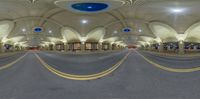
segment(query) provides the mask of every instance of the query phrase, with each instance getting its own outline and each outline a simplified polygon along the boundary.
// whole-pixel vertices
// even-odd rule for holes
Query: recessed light
[[[81,22],[84,24],[88,23],[88,20],[82,20]]]
[[[83,12],[81,11],[86,12],[96,12],[104,10],[110,6],[106,3],[75,3],[71,5],[72,9],[77,10]]]
[[[34,32],[39,33],[43,31],[42,27],[35,27],[34,30]]]
[[[50,35],[52,32],[50,29],[49,31]]]
[[[132,31],[133,30],[129,27],[126,27],[122,29],[122,31],[127,33]]]
[[[40,0],[28,0],[29,2],[34,4],[35,3],[39,1]]]
[[[90,9],[93,7],[91,6],[86,7],[89,9]]]
[[[176,13],[180,13],[184,11],[184,9],[178,8],[174,8],[176,9],[171,9],[172,12]]]
[[[117,31],[112,32],[115,34],[116,34],[119,32]]]
[[[25,30],[27,29],[22,29],[23,32],[27,31]]]
[[[142,32],[142,29],[139,29],[138,32]]]

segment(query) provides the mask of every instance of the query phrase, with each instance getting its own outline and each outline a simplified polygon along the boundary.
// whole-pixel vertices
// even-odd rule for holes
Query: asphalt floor
[[[118,61],[128,52],[124,51],[116,53],[109,53],[95,56],[94,53],[91,58],[86,59],[87,55],[79,57],[79,59],[74,63],[70,63],[70,65],[66,65],[70,62],[69,60],[77,59],[78,56],[71,55],[69,58],[67,54],[63,54],[43,52],[35,52],[27,52],[26,56],[10,67],[0,71],[0,99],[199,99],[200,95],[199,93],[200,91],[200,71],[185,73],[178,73],[166,71],[156,67],[145,60],[141,55],[143,55],[149,59],[156,62],[161,63],[166,66],[173,65],[173,59],[168,58],[170,57],[160,56],[158,61],[157,56],[146,53],[132,51],[126,60],[121,64],[119,68],[110,74],[106,76],[99,79],[93,80],[82,81],[66,79],[58,76],[52,73],[43,66],[34,54],[37,54],[49,64],[61,67],[62,66],[70,66],[70,70],[75,63],[77,67],[78,66],[85,66],[86,68],[97,65],[97,69],[101,69],[100,65],[103,66],[111,66]],[[199,63],[196,63],[197,57],[194,62],[187,63],[194,68],[193,63],[196,65],[200,65]],[[16,54],[9,57],[19,57],[25,54]],[[62,60],[57,63],[54,63],[57,59]],[[181,66],[183,62],[177,62],[178,65]],[[184,58],[183,64],[187,64],[184,62],[188,59]],[[165,63],[165,61],[170,61],[171,64]],[[94,69],[86,69],[87,72]],[[177,59],[174,61],[181,60],[183,59]],[[105,60],[109,60],[109,62],[105,62]],[[77,72],[76,69],[72,69],[71,71],[75,70]],[[188,62],[193,61],[189,59]],[[92,64],[90,66],[85,64]],[[0,58],[0,62],[3,58]],[[69,72],[64,70],[63,72]],[[96,63],[95,65],[92,63]],[[101,70],[105,70],[105,68]]]

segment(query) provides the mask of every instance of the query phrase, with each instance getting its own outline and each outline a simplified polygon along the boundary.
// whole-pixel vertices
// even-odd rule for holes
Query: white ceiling
[[[101,27],[106,27],[106,32],[104,38],[118,37],[122,40],[127,43],[136,43],[139,36],[143,36],[156,37],[157,35],[150,30],[149,25],[152,22],[160,22],[169,26],[175,30],[179,34],[183,34],[190,26],[199,21],[200,17],[200,0],[126,0],[127,4],[117,9],[113,10],[109,12],[93,14],[84,14],[74,13],[64,9],[58,7],[54,4],[55,0],[39,0],[35,4],[31,4],[28,0],[0,0],[0,20],[10,20],[15,22],[15,27],[8,37],[23,36],[27,37],[24,40],[32,42],[37,38],[37,43],[48,39],[45,37],[52,37],[61,38],[61,27],[70,27],[77,31],[81,36],[85,37],[88,33],[96,28]],[[41,25],[45,28],[45,32],[41,34],[37,35],[30,32],[31,31],[34,26],[41,26]],[[125,27],[131,27],[133,31],[130,33],[123,33],[121,29]],[[177,8],[185,10],[181,13],[175,13],[171,10]],[[81,24],[81,20],[88,20],[88,24]],[[20,29],[26,28],[29,32],[23,33]],[[52,32],[50,35],[48,32],[50,29]],[[141,29],[141,32],[138,30]]]

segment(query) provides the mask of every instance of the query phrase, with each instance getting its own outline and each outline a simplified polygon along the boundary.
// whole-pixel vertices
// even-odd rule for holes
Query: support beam
[[[81,52],[84,52],[85,50],[85,42],[81,42]]]
[[[64,43],[64,48],[65,52],[67,52],[69,48],[68,43]]]
[[[99,42],[98,45],[98,50],[101,51],[102,51],[102,42]]]
[[[48,51],[50,50],[49,45],[45,45],[45,50]]]
[[[160,43],[159,44],[159,49],[158,47],[159,52],[163,52],[164,48],[164,46],[162,42]]]
[[[0,52],[3,52],[3,44],[4,43],[0,42]]]
[[[184,54],[185,53],[184,46],[184,42],[183,41],[179,41],[178,46],[179,44],[179,52],[177,53],[181,54]]]
[[[56,51],[56,44],[53,44],[53,51]]]
[[[109,50],[112,50],[112,43],[109,43]]]

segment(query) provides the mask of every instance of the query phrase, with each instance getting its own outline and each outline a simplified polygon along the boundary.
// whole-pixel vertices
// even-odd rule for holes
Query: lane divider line
[[[92,80],[100,78],[105,76],[108,75],[114,71],[126,60],[130,53],[130,52],[128,53],[118,62],[110,68],[102,72],[94,74],[88,75],[75,75],[62,72],[56,69],[49,65],[35,53],[35,55],[43,66],[45,67],[51,72],[59,76],[67,79],[76,80]]]
[[[19,58],[12,62],[3,66],[0,66],[0,70],[6,69],[10,67],[22,59],[27,55],[27,53],[25,54]]]
[[[196,67],[196,68],[182,69],[176,68],[172,68],[165,66],[161,65],[150,60],[143,55],[137,51],[135,52],[141,56],[141,57],[154,66],[158,68],[169,72],[182,73],[187,73],[191,72],[200,71],[200,66]]]

